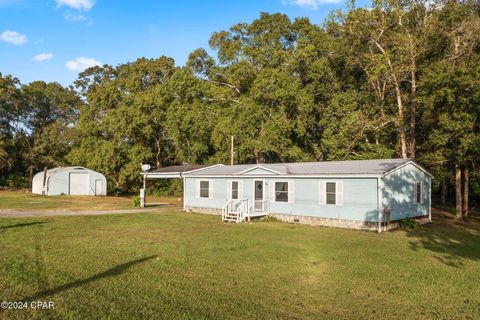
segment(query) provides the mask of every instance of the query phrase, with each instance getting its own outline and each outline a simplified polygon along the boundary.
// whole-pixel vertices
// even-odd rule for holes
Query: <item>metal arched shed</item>
[[[37,173],[34,177],[32,183],[32,193],[50,195],[59,195],[63,194],[68,195],[107,195],[107,184],[105,176],[98,172],[82,167],[74,166],[76,167],[60,167]]]

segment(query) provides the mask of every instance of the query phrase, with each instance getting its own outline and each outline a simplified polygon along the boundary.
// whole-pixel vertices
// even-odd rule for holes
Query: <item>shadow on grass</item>
[[[455,220],[447,214],[433,210],[432,219],[433,224],[423,226],[417,230],[413,230],[407,231],[407,235],[412,238],[410,245],[413,250],[417,251],[421,249],[427,250],[436,254],[432,257],[439,262],[451,267],[462,268],[466,261],[480,261],[480,247],[478,244],[480,241],[480,222],[471,220],[467,222],[462,220]]]
[[[79,287],[90,283],[104,278],[118,276],[125,272],[130,268],[136,265],[152,259],[158,256],[155,255],[150,256],[134,260],[118,265],[109,269],[105,271],[84,279],[79,280],[60,286],[55,287],[50,289],[42,290],[33,295],[24,298],[18,301],[33,301],[49,296],[71,289]]]
[[[30,226],[34,225],[45,224],[49,222],[36,221],[38,222],[19,223],[13,225],[1,226],[0,225],[0,229],[6,229],[22,227]]]

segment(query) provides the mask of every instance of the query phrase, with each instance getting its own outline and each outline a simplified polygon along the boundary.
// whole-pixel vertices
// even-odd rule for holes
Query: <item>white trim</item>
[[[271,202],[280,203],[294,203],[294,197],[291,201],[290,197],[295,195],[294,194],[292,195],[289,187],[293,184],[294,186],[294,181],[292,180],[278,179],[274,179],[276,180],[271,180],[273,184],[271,196],[272,196]],[[287,183],[287,201],[277,201],[276,198],[276,183]]]
[[[319,192],[318,197],[319,195],[318,201],[319,205],[326,205],[326,181],[324,180],[320,180],[319,183]]]
[[[411,164],[424,173],[432,178],[434,178],[434,176],[425,169],[415,162],[416,161],[411,160],[407,162],[388,171],[381,175],[384,176],[385,176],[409,164]]]
[[[276,174],[280,174],[280,172],[274,170],[261,166],[256,166],[252,168],[249,168],[238,173],[238,175],[243,175],[243,174],[256,169],[260,169]],[[259,175],[261,175],[262,174],[257,174]],[[252,174],[255,175],[257,175],[256,174]]]
[[[238,180],[234,180],[238,182],[238,199],[243,199],[244,189],[243,182],[244,181],[240,179]]]
[[[378,223],[377,232],[380,233],[381,233],[382,229],[382,222],[383,218],[382,215],[383,209],[381,205],[382,200],[383,196],[382,186],[383,182],[382,178],[377,178],[377,215]],[[381,182],[382,180],[382,184]]]
[[[420,181],[415,180],[413,184],[413,203],[423,205],[424,203],[424,185],[423,181],[419,180]],[[417,201],[418,197],[417,196],[417,186],[419,182],[420,184],[420,202]]]
[[[269,201],[272,203],[276,202],[275,201],[275,180],[269,180]]]
[[[146,179],[161,179],[178,178],[182,178],[181,174],[177,172],[172,172],[174,173],[156,173],[158,174],[150,173],[141,173],[141,175],[144,175]]]
[[[343,206],[344,202],[344,185],[343,181],[336,181],[335,188],[335,205],[338,206]]]
[[[201,168],[188,171],[180,173],[183,175],[188,174],[189,174],[200,171],[211,168],[221,166],[225,166],[222,164],[216,164],[214,165],[213,165]]]
[[[342,201],[342,205],[339,205],[338,202],[337,191],[338,193],[338,187],[337,189],[338,183],[340,181],[334,180],[327,180],[323,181],[325,182],[325,205],[329,206],[342,206],[343,204],[343,202]],[[327,200],[327,186],[326,188],[327,183],[335,183],[335,204],[329,204]],[[343,182],[342,183],[343,185]]]
[[[228,200],[239,200],[241,199],[240,190],[240,181],[238,180],[228,180],[228,187],[227,185],[228,194],[227,196]],[[237,182],[237,199],[233,199],[233,182]]]
[[[196,194],[198,195],[197,198],[198,199],[212,199],[213,195],[213,187],[212,180],[200,179],[199,179],[197,181],[197,190]],[[208,182],[208,197],[202,197],[201,194],[201,182]]]
[[[208,166],[201,168],[182,172],[178,171],[172,172],[144,172],[140,172],[140,175],[145,175],[147,179],[148,178],[154,178],[152,179],[159,178],[182,178],[182,176],[197,172],[202,170],[220,166],[223,166],[223,164],[217,164],[215,165]]]
[[[256,201],[255,196],[255,182],[258,181],[262,181],[262,201],[265,201],[265,180],[263,179],[254,179],[252,180],[253,186],[253,192],[252,199],[254,203]]]
[[[232,184],[233,180],[227,180],[227,201],[228,201],[232,200],[232,196],[231,198],[232,192]]]
[[[212,180],[208,180],[209,184],[208,189],[209,194],[208,195],[208,199],[213,199],[214,197],[214,181]]]
[[[195,197],[196,199],[200,199],[201,198],[200,195],[200,182],[201,180],[199,179],[197,180],[195,180]]]
[[[186,194],[187,196],[186,189],[186,179],[184,178],[182,178],[183,182],[183,211],[186,211]]]
[[[428,212],[429,220],[430,224],[432,222],[431,215],[432,215],[431,208],[431,177],[429,180],[428,200]]]
[[[295,203],[295,180],[289,180],[288,182],[287,180],[287,185],[288,189],[287,192],[288,196],[287,203]]]
[[[300,175],[294,175],[283,174],[279,175],[274,176],[275,179],[302,178],[313,178],[324,179],[347,178],[370,178],[374,179],[384,177],[380,174],[375,175],[367,174],[362,174],[340,175],[312,175],[308,174]],[[261,176],[263,175],[240,175],[236,174],[232,175],[215,175],[209,174],[211,175],[193,175],[188,178],[249,178],[266,179],[273,177],[269,175]]]

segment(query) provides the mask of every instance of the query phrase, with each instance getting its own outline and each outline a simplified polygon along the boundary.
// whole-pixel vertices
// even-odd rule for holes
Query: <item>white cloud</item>
[[[92,0],[55,0],[57,4],[57,8],[58,7],[66,6],[80,11],[88,11],[94,6],[95,2]]]
[[[87,17],[86,16],[82,14],[78,14],[67,11],[66,13],[65,11],[64,17],[67,21],[74,22],[80,22],[87,21]]]
[[[51,53],[41,53],[36,55],[31,59],[34,61],[42,62],[47,61],[53,59],[54,55]]]
[[[81,72],[88,68],[95,66],[101,66],[102,64],[101,62],[92,58],[80,57],[79,57],[74,60],[72,60],[68,61],[65,65],[69,70]]]
[[[309,9],[317,10],[319,6],[325,4],[340,3],[346,1],[344,0],[283,0],[284,3],[287,3],[295,5],[301,7]]]
[[[9,43],[16,45],[21,45],[26,43],[27,41],[27,37],[23,34],[21,34],[15,31],[13,31],[7,30],[0,34],[0,40]]]

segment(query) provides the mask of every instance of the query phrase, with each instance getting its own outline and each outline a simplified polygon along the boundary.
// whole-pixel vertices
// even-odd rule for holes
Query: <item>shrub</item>
[[[280,222],[280,220],[274,216],[270,215],[266,215],[268,216],[263,217],[260,219],[259,220],[259,221],[266,222]]]
[[[9,189],[15,189],[28,188],[29,186],[29,180],[28,178],[21,175],[17,175],[15,174],[7,177],[3,183],[6,188]]]
[[[139,196],[135,196],[132,198],[133,204],[133,206],[136,207],[140,207],[140,198]]]
[[[406,229],[415,229],[418,225],[418,224],[415,220],[411,218],[406,218],[408,219],[401,220],[400,223],[399,222],[401,228]]]

